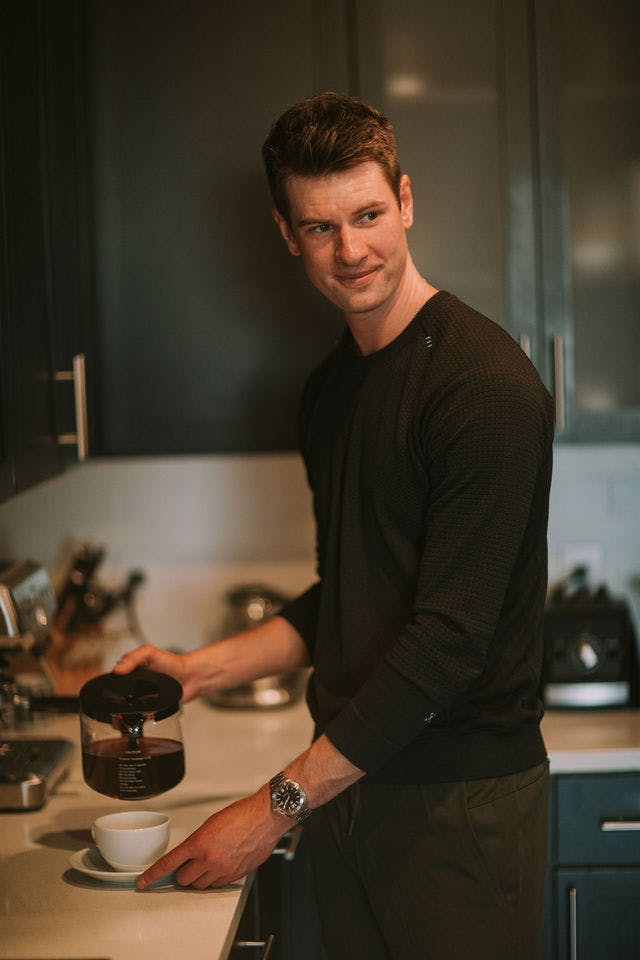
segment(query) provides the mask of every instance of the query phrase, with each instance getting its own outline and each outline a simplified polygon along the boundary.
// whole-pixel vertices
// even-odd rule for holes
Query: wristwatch
[[[270,790],[272,811],[296,820],[300,825],[312,812],[307,803],[307,797],[302,787],[296,781],[286,778],[283,772],[279,772],[270,781]]]

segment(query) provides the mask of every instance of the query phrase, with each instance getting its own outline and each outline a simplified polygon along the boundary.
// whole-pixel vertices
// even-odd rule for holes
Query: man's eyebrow
[[[357,208],[352,215],[357,217],[368,211],[380,209],[386,207],[386,201],[380,200],[374,200]],[[297,225],[300,227],[316,225],[331,222],[331,218],[320,217],[303,218],[297,221]]]

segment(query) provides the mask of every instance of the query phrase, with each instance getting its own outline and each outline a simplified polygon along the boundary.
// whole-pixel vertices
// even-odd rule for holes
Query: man
[[[173,674],[183,683],[186,698],[310,664],[314,667],[307,697],[318,735],[308,750],[255,794],[219,812],[142,876],[139,887],[176,868],[177,882],[199,888],[232,881],[264,861],[293,818],[304,821],[310,837],[323,935],[329,959],[412,960],[419,958],[533,958],[538,956],[545,867],[548,767],[539,725],[542,710],[537,696],[541,659],[541,626],[546,586],[546,533],[553,433],[551,400],[526,356],[501,328],[423,278],[411,259],[405,236],[413,221],[411,183],[399,168],[391,126],[379,112],[351,98],[327,94],[297,104],[275,123],[263,148],[276,224],[290,253],[301,258],[309,278],[343,313],[347,324],[343,339],[307,383],[301,410],[301,446],[313,495],[318,537],[318,581],[273,619],[254,630],[179,657],[147,646],[125,657],[119,671],[141,664]]]

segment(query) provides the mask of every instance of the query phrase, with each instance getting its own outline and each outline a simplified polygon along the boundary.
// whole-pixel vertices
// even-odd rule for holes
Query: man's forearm
[[[233,688],[260,677],[289,672],[309,665],[309,654],[300,633],[283,617],[275,616],[259,626],[184,654],[177,654],[146,644],[124,655],[114,667],[115,672],[123,674],[141,666],[171,675],[182,684],[185,702],[204,693]]]
[[[198,677],[198,693],[206,693],[242,685],[260,677],[289,672],[309,665],[309,655],[304,642],[295,628],[284,618],[275,616],[262,624],[187,654],[188,666]]]
[[[364,776],[364,771],[353,764],[335,747],[324,733],[302,754],[289,764],[284,771],[286,776],[298,782],[307,794],[308,805],[312,810],[324,804]]]

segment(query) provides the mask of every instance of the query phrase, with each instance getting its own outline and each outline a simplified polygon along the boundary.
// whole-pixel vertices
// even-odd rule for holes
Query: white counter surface
[[[0,814],[0,958],[27,960],[107,958],[111,960],[169,960],[185,956],[190,960],[221,960],[227,956],[250,887],[245,881],[220,890],[197,891],[157,885],[145,891],[102,883],[69,867],[69,855],[91,845],[90,826],[96,817],[109,811],[132,808],[135,804],[111,800],[92,791],[82,780],[78,717],[66,717],[32,725],[27,733],[32,737],[65,736],[75,743],[72,772],[40,811]],[[310,743],[311,725],[304,703],[275,712],[222,711],[197,702],[186,706],[182,723],[187,771],[183,782],[167,793],[137,806],[167,811],[172,819],[171,847],[189,835],[207,816],[233,799],[256,789]]]
[[[640,770],[640,710],[554,711],[547,712],[542,721],[542,730],[550,760],[551,773],[592,772],[606,772]]]
[[[103,812],[135,806],[97,795],[82,780],[79,750],[79,725],[76,717],[66,717],[31,726],[30,736],[66,736],[76,744],[72,773],[39,812],[0,814],[0,959],[5,960],[88,960],[95,957],[113,960],[174,960],[184,954],[191,960],[221,960],[227,956],[248,891],[246,881],[222,890],[192,891],[168,885],[143,892],[102,884],[73,870],[67,861],[73,852],[91,845],[90,824]],[[183,727],[187,772],[182,783],[167,793],[143,804],[145,808],[166,810],[172,818],[172,846],[185,837],[211,813],[236,797],[256,789],[309,744],[312,728],[305,704],[271,712],[219,710],[197,701],[184,708]],[[640,711],[602,711],[585,713],[553,711],[544,716],[543,729],[553,773],[640,770]]]

